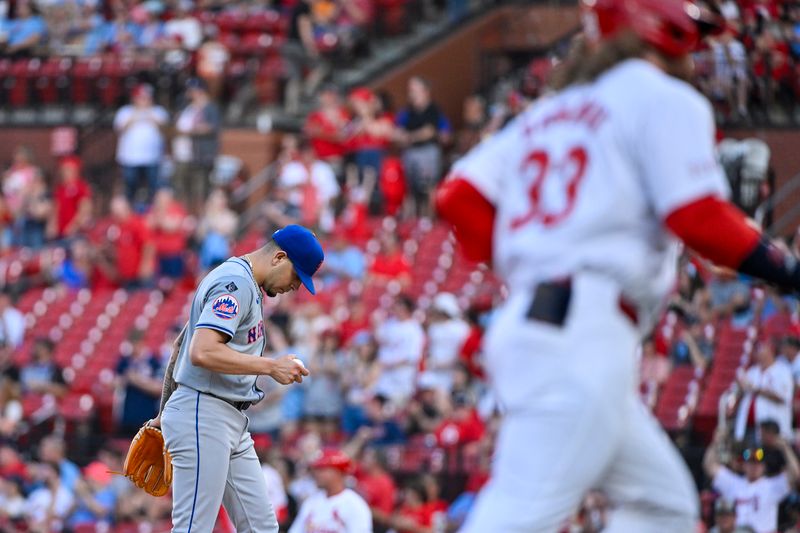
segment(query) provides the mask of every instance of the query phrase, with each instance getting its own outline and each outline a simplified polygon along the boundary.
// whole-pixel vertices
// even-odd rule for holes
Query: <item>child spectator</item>
[[[91,221],[92,214],[91,193],[91,188],[81,176],[80,161],[77,157],[70,156],[63,159],[59,166],[59,182],[54,191],[54,212],[57,237],[62,239],[73,237],[87,229]]]
[[[116,368],[117,378],[117,390],[122,398],[122,411],[119,423],[120,434],[127,436],[135,434],[142,425],[158,413],[159,403],[162,388],[161,363],[158,357],[145,345],[143,331],[135,330],[129,335],[128,342],[129,352],[121,356]]]

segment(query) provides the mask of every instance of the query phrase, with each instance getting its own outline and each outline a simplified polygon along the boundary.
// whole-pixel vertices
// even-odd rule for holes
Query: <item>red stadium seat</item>
[[[70,99],[77,104],[88,104],[94,97],[95,93],[94,89],[95,85],[95,81],[99,74],[102,64],[102,60],[97,57],[78,59],[74,65],[72,70],[71,91]]]
[[[30,101],[31,81],[37,76],[41,66],[41,60],[37,59],[21,59],[14,62],[10,69],[8,84],[8,99],[10,104],[16,107],[29,105]]]

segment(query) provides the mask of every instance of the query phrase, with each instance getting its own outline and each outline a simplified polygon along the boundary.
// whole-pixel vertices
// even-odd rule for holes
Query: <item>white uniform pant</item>
[[[486,339],[487,365],[495,394],[504,412],[490,480],[481,493],[461,533],[555,533],[576,510],[588,489],[602,488],[615,506],[606,533],[686,533],[694,530],[699,511],[696,489],[686,466],[669,439],[639,399],[635,349],[639,335],[629,318],[619,308],[619,293],[614,282],[596,275],[582,274],[573,279],[571,300],[565,325],[559,327],[525,318],[533,294],[514,293],[495,319]]]

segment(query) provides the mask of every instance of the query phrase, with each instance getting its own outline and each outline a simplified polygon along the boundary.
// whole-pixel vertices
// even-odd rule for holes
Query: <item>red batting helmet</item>
[[[648,44],[665,54],[671,56],[682,56],[694,50],[699,42],[703,27],[709,25],[708,14],[692,1],[684,0],[581,0],[584,32],[589,39],[596,42],[611,38],[625,30],[630,30]]]
[[[337,469],[343,472],[347,472],[351,466],[351,460],[344,452],[334,449],[326,449],[320,453],[311,464],[311,468],[326,468],[328,467]]]

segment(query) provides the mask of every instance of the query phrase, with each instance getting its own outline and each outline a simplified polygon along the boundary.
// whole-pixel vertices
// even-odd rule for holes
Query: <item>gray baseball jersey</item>
[[[233,257],[208,274],[199,285],[192,304],[189,326],[174,369],[175,381],[180,385],[170,397],[163,410],[161,423],[166,445],[173,459],[173,504],[172,517],[174,533],[212,533],[220,505],[224,504],[238,532],[261,533],[278,533],[278,522],[269,500],[267,487],[248,427],[249,420],[245,413],[223,399],[235,402],[259,401],[264,395],[255,385],[256,376],[227,375],[206,370],[192,365],[188,352],[193,333],[200,328],[214,329],[226,335],[230,347],[238,352],[260,357],[265,343],[261,306],[261,291],[256,287],[247,261]]]
[[[261,303],[261,290],[257,288],[249,266],[243,259],[236,257],[226,261],[209,273],[198,286],[192,305],[186,339],[180,350],[174,373],[176,383],[232,401],[242,401],[259,402],[265,394],[256,387],[256,376],[223,374],[207,370],[193,365],[189,356],[189,347],[195,330],[201,328],[215,329],[228,337],[228,346],[238,352],[258,357],[262,355],[266,344]]]

